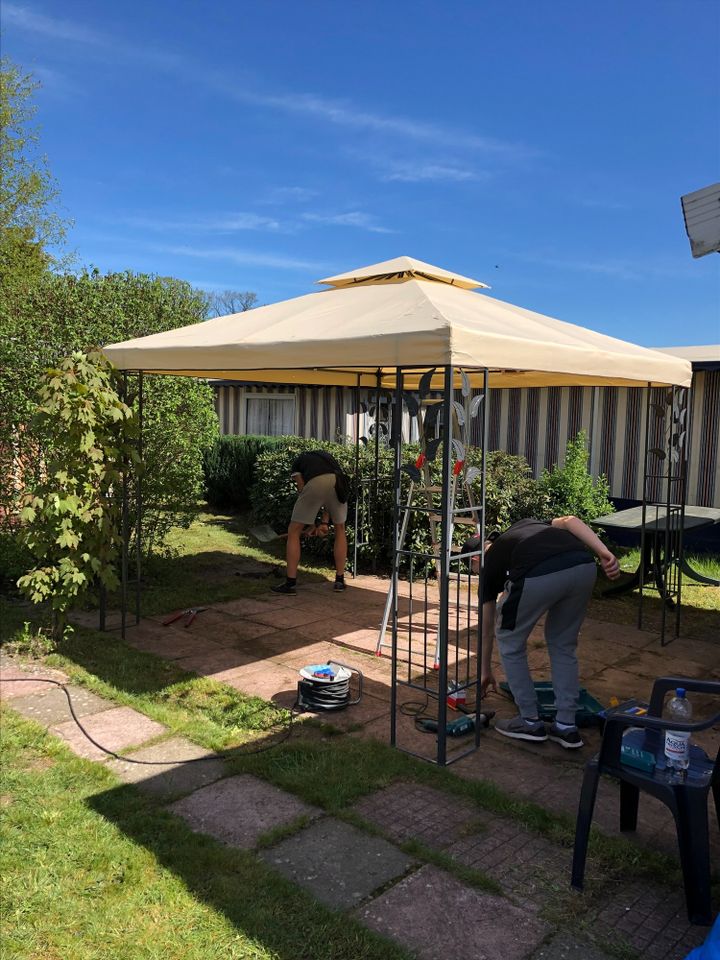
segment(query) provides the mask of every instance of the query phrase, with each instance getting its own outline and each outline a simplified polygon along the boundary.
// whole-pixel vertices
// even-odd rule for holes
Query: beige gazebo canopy
[[[691,366],[688,361],[629,343],[477,293],[486,284],[410,258],[400,257],[319,281],[329,289],[247,311],[107,346],[104,353],[118,368],[162,374],[280,383],[376,386],[378,373],[383,387],[393,387],[396,367],[456,367],[471,372],[488,368],[490,386],[502,387],[581,385],[691,385]],[[404,377],[406,386],[413,387],[413,377]]]

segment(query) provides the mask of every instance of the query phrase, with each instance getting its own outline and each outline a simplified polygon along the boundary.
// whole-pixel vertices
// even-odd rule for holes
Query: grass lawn
[[[38,960],[232,957],[281,960],[397,958],[408,956],[399,948],[370,933],[350,917],[331,912],[263,866],[252,854],[224,847],[188,829],[183,822],[100,765],[76,758],[64,745],[7,709],[2,716],[3,771],[0,800],[4,823],[3,862],[3,956]],[[570,819],[504,793],[491,783],[463,780],[451,771],[424,764],[381,743],[342,734],[315,720],[296,725],[292,736],[265,753],[246,752],[279,740],[288,720],[287,712],[209,679],[195,677],[171,663],[125,645],[116,636],[79,628],[54,652],[43,651],[34,630],[42,621],[30,607],[0,599],[2,640],[21,654],[35,653],[47,665],[65,670],[73,681],[114,702],[131,706],[202,746],[229,752],[231,772],[252,773],[367,831],[378,832],[358,819],[350,807],[363,795],[401,779],[419,782],[472,801],[479,807],[519,820],[529,829],[566,846],[572,842],[573,825]],[[153,613],[266,592],[268,582],[244,576],[253,565],[282,563],[283,540],[262,548],[249,537],[246,518],[201,513],[189,532],[173,532],[177,554],[148,566],[142,612]],[[662,855],[595,834],[590,848],[596,873],[612,884],[627,876],[678,882],[675,864]],[[417,859],[438,864],[481,890],[497,891],[493,879],[412,842],[404,848]],[[698,587],[698,596],[710,602],[683,612],[700,636],[717,620],[719,588]],[[636,608],[631,597],[594,601],[603,620],[622,619]],[[576,898],[560,894],[553,919],[566,924],[578,923]],[[306,567],[303,577],[327,576],[330,572]],[[704,572],[720,576],[720,563],[710,564]],[[636,559],[629,554],[622,565],[633,570]]]

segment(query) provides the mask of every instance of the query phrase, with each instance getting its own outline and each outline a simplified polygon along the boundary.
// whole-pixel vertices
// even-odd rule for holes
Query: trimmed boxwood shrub
[[[222,509],[247,509],[250,505],[250,491],[255,475],[255,464],[258,456],[261,452],[283,444],[288,438],[249,435],[245,436],[224,435],[218,438],[214,444],[206,451],[203,460],[206,499],[211,506]]]

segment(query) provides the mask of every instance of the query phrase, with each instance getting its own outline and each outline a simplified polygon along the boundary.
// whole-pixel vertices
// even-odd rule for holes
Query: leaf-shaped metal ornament
[[[456,401],[453,401],[453,406],[457,418],[458,426],[463,427],[465,423],[465,413],[463,405]]]
[[[436,368],[432,368],[432,369],[423,374],[419,382],[418,390],[421,400],[428,396],[430,392],[432,379],[436,372]]]
[[[654,402],[649,405],[654,411],[656,417],[659,418],[664,417],[666,413],[666,407],[662,404]]]
[[[427,461],[431,462],[435,460],[438,450],[438,449],[442,442],[441,438],[433,438],[426,443],[425,452]]]
[[[367,445],[368,441],[368,438],[365,436],[361,436],[359,439],[360,443],[364,444],[362,445]]]
[[[410,416],[417,416],[419,409],[419,404],[417,399],[414,394],[403,392],[403,400]]]
[[[484,394],[480,393],[473,398],[470,404],[469,414],[471,418],[475,418],[477,415],[481,405],[484,400]]]
[[[666,452],[662,448],[656,447],[647,451],[651,454],[655,455],[658,459],[662,460],[666,459]]]
[[[462,384],[461,389],[462,394],[465,398],[469,396],[471,391],[469,378],[464,370],[460,370]]]
[[[465,481],[467,484],[471,484],[482,474],[481,468],[475,466],[471,466],[466,470],[465,477]]]
[[[441,412],[441,403],[434,403],[434,404],[427,406],[425,410],[424,425],[425,432],[429,433],[436,422],[438,417]]]
[[[411,478],[414,482],[420,482],[421,478],[421,473],[417,466],[413,463],[402,466],[402,471],[406,472]]]
[[[678,427],[682,429],[684,425],[687,413],[687,409],[682,409],[678,418]]]
[[[457,439],[453,438],[451,442],[452,446],[452,450],[457,460],[464,461],[465,459],[465,448],[463,444]]]

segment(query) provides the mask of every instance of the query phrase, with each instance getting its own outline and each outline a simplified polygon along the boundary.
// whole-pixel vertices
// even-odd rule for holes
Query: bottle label
[[[682,732],[666,731],[665,740],[665,754],[668,759],[673,760],[680,760],[684,761],[687,757],[689,752],[689,741],[690,737],[689,733]]]

